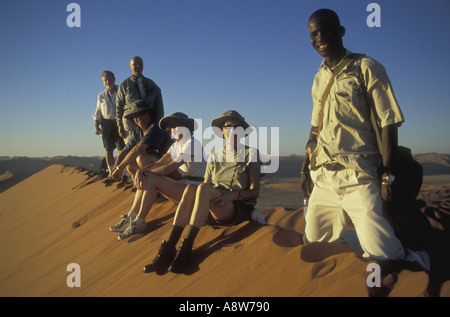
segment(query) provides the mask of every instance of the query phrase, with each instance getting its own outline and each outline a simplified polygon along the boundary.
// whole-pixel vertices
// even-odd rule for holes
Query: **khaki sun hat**
[[[135,115],[140,112],[152,110],[144,100],[140,100],[135,102],[134,102],[129,108],[125,110],[124,115],[125,118],[132,121],[133,121],[134,114]]]
[[[186,127],[190,130],[193,131],[197,129],[197,123],[194,119],[190,118],[185,114],[181,112],[176,112],[168,116],[162,118],[159,122],[159,127],[163,130],[170,127],[174,127],[181,126]]]
[[[224,124],[227,120],[232,119],[236,120],[239,124],[239,126],[243,128],[245,131],[245,136],[251,133],[254,130],[250,126],[245,120],[245,118],[236,111],[234,110],[228,110],[221,114],[221,116],[217,118],[212,120],[211,125],[212,127],[216,127],[220,129],[220,133],[219,131],[214,131],[218,136],[223,137],[222,133],[222,129]]]

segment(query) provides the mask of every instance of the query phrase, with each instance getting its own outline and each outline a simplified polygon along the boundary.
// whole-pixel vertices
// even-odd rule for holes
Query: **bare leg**
[[[109,168],[114,166],[115,162],[114,158],[113,151],[106,151],[106,160],[108,168],[108,171],[111,172],[109,169]]]
[[[215,189],[209,184],[200,184],[197,190],[195,202],[190,220],[190,224],[198,228],[202,226],[211,208],[212,215],[218,219],[223,220],[227,220],[233,217],[234,213],[234,205],[231,203],[224,206],[218,206],[211,204],[211,201],[221,196],[222,194],[219,190]]]
[[[186,187],[184,191],[180,202],[177,208],[176,213],[174,219],[173,225],[184,228],[185,226],[189,224],[189,220],[190,220],[195,200],[196,193],[197,189],[197,186],[191,184]]]
[[[138,156],[135,161],[131,163],[126,166],[127,172],[134,176],[136,172],[141,169],[151,164],[155,163],[159,159],[154,155],[145,153]]]
[[[142,154],[137,157],[136,161],[139,168],[139,169],[144,167],[155,162],[157,160],[155,156],[146,154]],[[142,202],[143,192],[145,191],[141,190],[137,190],[135,196],[132,206],[130,210],[130,213],[138,214],[140,210]],[[135,174],[136,170],[134,170],[132,174],[133,175]],[[127,165],[127,170],[131,173],[130,171]]]
[[[176,252],[175,246],[182,234],[185,226],[188,224],[191,216],[192,210],[194,204],[197,186],[191,184],[186,186],[185,190],[183,191],[181,199],[176,212],[173,225],[167,241],[163,241],[157,255],[150,264],[144,266],[143,271],[145,273],[153,272],[155,271],[161,274],[167,271],[175,256]]]
[[[157,193],[159,192],[169,198],[174,200],[178,202],[182,199],[183,193],[186,187],[186,185],[180,182],[167,177],[155,174],[151,174],[147,177],[146,188],[143,192],[138,217],[138,218],[145,219],[157,197]]]
[[[130,212],[137,214],[139,213],[141,205],[141,203],[144,193],[145,192],[141,190],[137,190],[135,196],[133,203],[129,212],[132,213]]]
[[[226,220],[231,219],[234,214],[234,207],[233,203],[229,203],[223,206],[219,206],[212,203],[213,200],[221,196],[222,192],[213,188],[210,184],[202,183],[197,188],[195,195],[195,202],[191,213],[189,213],[189,209],[182,210],[178,210],[178,212],[186,214],[183,216],[186,217],[190,214],[190,224],[187,230],[185,238],[183,238],[175,257],[168,270],[169,272],[179,273],[183,272],[189,265],[191,257],[194,241],[210,210],[215,217],[221,220]],[[189,196],[193,196],[191,192]]]

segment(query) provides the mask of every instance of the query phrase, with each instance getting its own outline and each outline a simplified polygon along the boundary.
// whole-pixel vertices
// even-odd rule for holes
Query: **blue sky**
[[[81,7],[81,28],[69,28],[66,23],[67,16],[66,7],[72,1],[52,0],[39,1],[1,0],[0,5],[0,110],[0,156],[51,156],[62,155],[85,156],[104,155],[101,137],[94,134],[93,114],[98,93],[104,89],[100,76],[103,69],[115,72],[117,84],[131,74],[128,65],[131,57],[137,55],[144,59],[144,75],[154,80],[162,89],[166,115],[180,110],[192,117],[202,119],[204,129],[225,110],[237,109],[253,127],[279,127],[280,141],[280,155],[303,154],[310,124],[312,106],[311,89],[313,79],[322,59],[310,45],[306,22],[313,11],[325,7],[336,11],[347,30],[343,43],[349,50],[367,54],[385,65],[406,119],[399,131],[400,143],[412,148],[414,153],[434,152],[450,153],[450,111],[449,62],[450,0],[402,0],[390,1],[336,0],[332,1],[268,0],[75,0]],[[367,5],[372,2],[380,4],[381,28],[371,28],[366,25]]]

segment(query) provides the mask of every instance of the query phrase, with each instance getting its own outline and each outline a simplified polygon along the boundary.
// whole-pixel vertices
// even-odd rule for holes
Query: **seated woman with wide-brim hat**
[[[237,111],[231,110],[223,113],[220,117],[213,120],[212,125],[216,133],[221,132],[220,136],[225,139],[225,146],[209,156],[206,170],[204,183],[197,186],[188,185],[183,194],[182,202],[178,205],[171,232],[167,241],[163,241],[157,255],[151,264],[144,267],[143,271],[147,273],[155,271],[160,274],[169,271],[179,273],[184,272],[189,269],[193,244],[198,232],[205,222],[210,225],[229,226],[237,225],[245,221],[251,220],[251,215],[260,191],[261,167],[258,150],[244,145],[238,141],[252,131],[249,125]],[[176,251],[176,245],[186,225],[188,228],[185,237]],[[239,134],[234,132],[240,130]]]
[[[158,192],[176,202],[180,202],[184,190],[188,184],[199,184],[203,182],[206,165],[204,158],[204,153],[202,144],[196,139],[192,135],[197,126],[195,120],[180,112],[162,118],[159,123],[160,128],[167,131],[175,141],[164,156],[154,163],[142,169],[137,172],[134,180],[134,184],[137,189],[133,203],[129,212],[118,224],[109,229],[113,232],[124,232],[117,237],[120,240],[127,238],[134,234],[144,231],[146,227],[145,219],[157,198]],[[175,173],[180,176],[175,179],[171,176]]]

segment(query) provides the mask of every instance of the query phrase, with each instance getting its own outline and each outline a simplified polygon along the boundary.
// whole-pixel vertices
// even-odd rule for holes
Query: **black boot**
[[[157,255],[151,263],[143,267],[143,272],[146,273],[156,272],[157,274],[161,274],[165,273],[173,260],[175,256],[176,252],[175,247],[170,245],[164,240],[161,244],[160,248]]]
[[[181,243],[178,249],[174,259],[172,263],[168,269],[169,272],[176,273],[182,273],[186,272],[190,265],[192,252],[192,243],[190,242],[186,239],[182,239]]]

